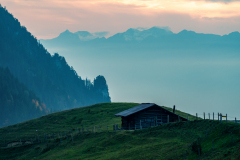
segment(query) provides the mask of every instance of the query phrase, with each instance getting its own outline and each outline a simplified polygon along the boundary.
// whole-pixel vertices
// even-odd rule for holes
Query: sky
[[[128,29],[141,27],[146,28],[150,28],[154,26],[165,27],[169,27],[175,34],[185,29],[194,31],[198,33],[209,33],[223,35],[236,31],[240,31],[240,0],[1,0],[0,4],[5,7],[11,13],[38,39],[50,39],[58,36],[59,34],[67,29],[72,32],[82,31],[97,32],[109,32],[109,36],[120,32],[124,32]],[[102,57],[102,54],[96,54],[91,57],[90,53],[76,51],[76,53],[70,52],[66,49],[62,51],[54,49],[51,53],[57,52],[65,57],[69,65],[74,67],[77,72],[83,79],[86,77],[92,79],[100,74],[105,76],[109,85],[110,95],[113,102],[153,102],[161,105],[172,106],[175,104],[179,109],[193,113],[207,111],[212,112],[220,111],[224,113],[228,113],[233,116],[238,116],[236,111],[240,103],[239,98],[240,92],[238,83],[239,75],[239,55],[235,63],[230,62],[236,59],[228,59],[230,65],[219,65],[227,59],[213,60],[207,58],[201,61],[204,65],[198,65],[195,60],[179,59],[174,56],[176,59],[175,67],[172,63],[172,58],[170,53],[166,60],[158,52],[159,58],[148,56],[144,58],[144,68],[141,61],[136,62],[134,52],[132,59],[123,57],[122,61],[119,57],[112,59],[116,55],[122,55],[122,52],[118,54],[113,54],[110,51],[108,56]],[[208,61],[209,65],[205,66]],[[125,66],[122,65],[124,61]]]
[[[105,31],[109,32],[108,37],[119,32],[123,32],[130,28],[142,27],[149,28],[155,26],[169,26],[173,32],[177,33],[184,29],[191,30],[200,33],[210,33],[223,35],[235,31],[240,31],[240,0],[1,0],[0,5],[6,6],[7,10],[15,16],[33,35],[39,39],[47,39],[57,37],[62,32],[68,29],[72,32],[81,31],[100,32]]]

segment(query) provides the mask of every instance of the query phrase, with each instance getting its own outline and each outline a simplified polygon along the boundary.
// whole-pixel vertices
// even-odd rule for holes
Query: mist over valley
[[[153,27],[149,29],[130,29],[125,32],[116,34],[108,38],[100,37],[85,41],[81,40],[76,33],[72,33],[68,30],[62,33],[57,38],[46,40],[40,40],[42,44],[46,47],[51,54],[57,52],[65,57],[69,63],[83,76],[90,78],[94,77],[98,73],[104,74],[108,81],[112,101],[123,102],[154,102],[158,104],[169,106],[175,105],[183,110],[189,110],[192,114],[206,112],[220,112],[227,113],[233,117],[237,116],[235,112],[238,108],[240,102],[238,98],[240,95],[240,86],[238,82],[240,70],[239,66],[240,36],[239,32],[233,32],[226,35],[203,34],[185,30],[178,33],[173,33],[168,27]]]

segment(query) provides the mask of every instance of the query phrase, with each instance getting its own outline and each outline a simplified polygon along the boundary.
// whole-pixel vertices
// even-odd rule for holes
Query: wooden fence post
[[[156,118],[156,125],[154,126],[157,126],[157,115]]]
[[[235,124],[237,124],[236,117],[235,118]]]
[[[222,113],[220,113],[220,122],[222,122]]]
[[[213,122],[214,120],[214,111],[213,113]]]
[[[210,113],[208,113],[209,117],[209,121],[210,119]]]
[[[204,113],[204,121],[205,119],[205,111]]]
[[[218,122],[219,120],[219,111],[218,113]]]
[[[226,123],[227,121],[227,113],[226,115]]]
[[[189,115],[187,113],[187,121],[189,121]],[[169,118],[169,115],[168,116]]]
[[[198,118],[198,114],[196,112],[196,121]]]

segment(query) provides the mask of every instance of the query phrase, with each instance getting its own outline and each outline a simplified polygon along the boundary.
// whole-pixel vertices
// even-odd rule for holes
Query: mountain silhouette
[[[68,32],[68,30],[62,33],[56,38],[45,40],[40,40],[43,44],[47,46],[47,48],[59,47],[61,43],[65,47],[73,46],[77,47],[78,46],[83,46],[102,45],[107,46],[111,44],[115,44],[117,45],[122,43],[127,45],[129,44],[139,47],[138,44],[142,47],[146,47],[150,45],[156,48],[164,47],[164,48],[172,46],[177,47],[183,48],[182,47],[192,46],[196,47],[196,43],[200,47],[223,47],[223,45],[227,45],[231,43],[231,47],[239,47],[238,43],[240,40],[240,33],[236,31],[231,33],[227,35],[219,36],[221,35],[209,34],[197,33],[193,31],[183,30],[178,33],[174,33],[167,28],[153,27],[149,29],[142,30],[131,28],[126,31],[122,33],[118,33],[112,36],[107,38],[103,37],[96,37],[92,34],[86,31],[79,31],[75,33]]]
[[[45,104],[41,102],[40,98],[36,96],[34,92],[30,91],[26,86],[18,81],[18,79],[13,76],[8,68],[3,69],[5,68],[0,67],[0,121],[0,127],[2,127],[17,123],[31,119],[39,117],[43,115],[46,115],[50,110],[46,108]]]
[[[28,32],[26,27],[20,25],[20,22],[4,8],[0,6],[0,57],[0,66],[9,68],[10,72],[16,77],[38,96],[43,103],[52,111],[56,111],[66,109],[77,107],[85,106],[93,104],[111,101],[108,91],[108,87],[105,79],[103,76],[95,82],[101,81],[102,87],[97,86],[88,79],[82,79],[76,72],[73,67],[70,67],[64,57],[63,57],[58,54],[51,55],[37,39],[29,32]],[[54,39],[58,45],[59,44],[68,39],[70,43],[80,41],[78,35],[72,33],[67,30],[60,34],[59,37]]]

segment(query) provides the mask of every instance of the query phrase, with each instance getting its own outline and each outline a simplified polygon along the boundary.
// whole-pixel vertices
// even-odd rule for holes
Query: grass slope
[[[22,135],[22,140],[24,140],[24,135],[34,136],[36,127],[42,143],[38,143],[10,148],[0,148],[0,159],[90,159],[170,159],[240,159],[240,155],[239,151],[240,147],[238,136],[240,133],[240,126],[233,123],[229,123],[206,120],[199,120],[184,122],[172,123],[147,129],[132,131],[112,131],[107,132],[106,127],[114,124],[120,124],[121,119],[113,115],[138,104],[132,103],[108,103],[104,104],[99,104],[87,107],[56,113],[16,125],[3,128],[0,129],[1,140],[4,136],[9,141],[19,139]],[[43,141],[43,133],[63,133],[66,131],[80,127],[82,125],[86,127],[98,126],[102,126],[101,133],[93,133],[75,134],[72,141],[71,136],[55,136],[55,139],[50,139]],[[198,156],[196,148],[201,148],[201,156]],[[186,113],[178,111],[176,112],[185,118]],[[211,147],[214,140],[214,151]],[[74,129],[72,133],[77,133]],[[18,132],[18,137],[15,136]]]

